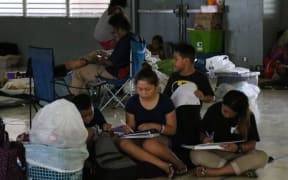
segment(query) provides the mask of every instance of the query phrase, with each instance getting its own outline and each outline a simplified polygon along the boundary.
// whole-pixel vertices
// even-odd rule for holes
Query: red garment
[[[130,66],[125,66],[127,67],[121,68],[118,70],[118,76],[117,77],[121,79],[126,78],[128,77],[130,70]]]
[[[116,43],[114,39],[106,41],[104,41],[100,42],[100,44],[104,50],[107,50],[114,49],[116,45]]]

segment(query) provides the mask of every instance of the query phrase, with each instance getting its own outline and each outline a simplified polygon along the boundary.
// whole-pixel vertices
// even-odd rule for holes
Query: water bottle
[[[209,70],[209,76],[210,82],[212,87],[215,88],[216,86],[216,78],[214,68],[212,61],[209,61],[208,72]]]
[[[215,74],[214,73],[214,67],[212,61],[209,61],[208,72],[209,70],[209,78],[213,79],[211,78],[213,78]]]

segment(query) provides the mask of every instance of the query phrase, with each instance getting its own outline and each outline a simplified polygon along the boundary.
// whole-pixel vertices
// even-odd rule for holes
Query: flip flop
[[[242,174],[242,176],[252,178],[258,178],[258,177],[257,173],[253,170],[249,170],[245,172]]]

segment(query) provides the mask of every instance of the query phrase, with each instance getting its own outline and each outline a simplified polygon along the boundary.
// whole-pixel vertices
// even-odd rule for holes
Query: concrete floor
[[[288,91],[284,90],[262,90],[257,100],[257,103],[259,111],[259,117],[257,121],[261,140],[257,145],[257,148],[265,150],[269,155],[274,157],[275,161],[269,164],[263,169],[258,170],[259,180],[283,180],[288,179],[288,135],[287,131],[288,127],[288,123],[286,122],[288,113],[286,113],[288,105]],[[29,129],[29,108],[26,106],[21,106],[16,108],[5,108],[0,109],[0,116],[6,119],[7,124],[6,127],[12,139],[15,139],[18,134]],[[109,123],[110,121],[115,126],[120,124],[119,118],[124,118],[124,113],[121,108],[116,109],[106,109],[103,113]],[[197,180],[221,180],[225,179],[234,180],[241,180],[250,179],[252,178],[236,177],[201,178],[193,177],[190,172],[186,175],[181,177],[177,177],[174,179],[185,180]],[[208,105],[204,105],[203,112],[204,113]],[[166,179],[168,178],[161,177],[155,179]]]

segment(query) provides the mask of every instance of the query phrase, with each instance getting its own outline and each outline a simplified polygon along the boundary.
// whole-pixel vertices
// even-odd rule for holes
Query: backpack
[[[5,130],[5,126],[1,118],[0,119],[0,179],[3,180],[25,180],[26,178],[26,166],[25,149],[22,143],[16,142],[9,142],[8,134]]]
[[[95,160],[100,171],[96,171],[103,173],[100,175],[102,175],[101,179],[109,180],[118,179],[132,180],[137,179],[137,170],[136,163],[131,159],[127,156],[120,152],[118,148],[115,144],[113,137],[108,133],[106,132],[102,132],[97,139],[95,143]]]

